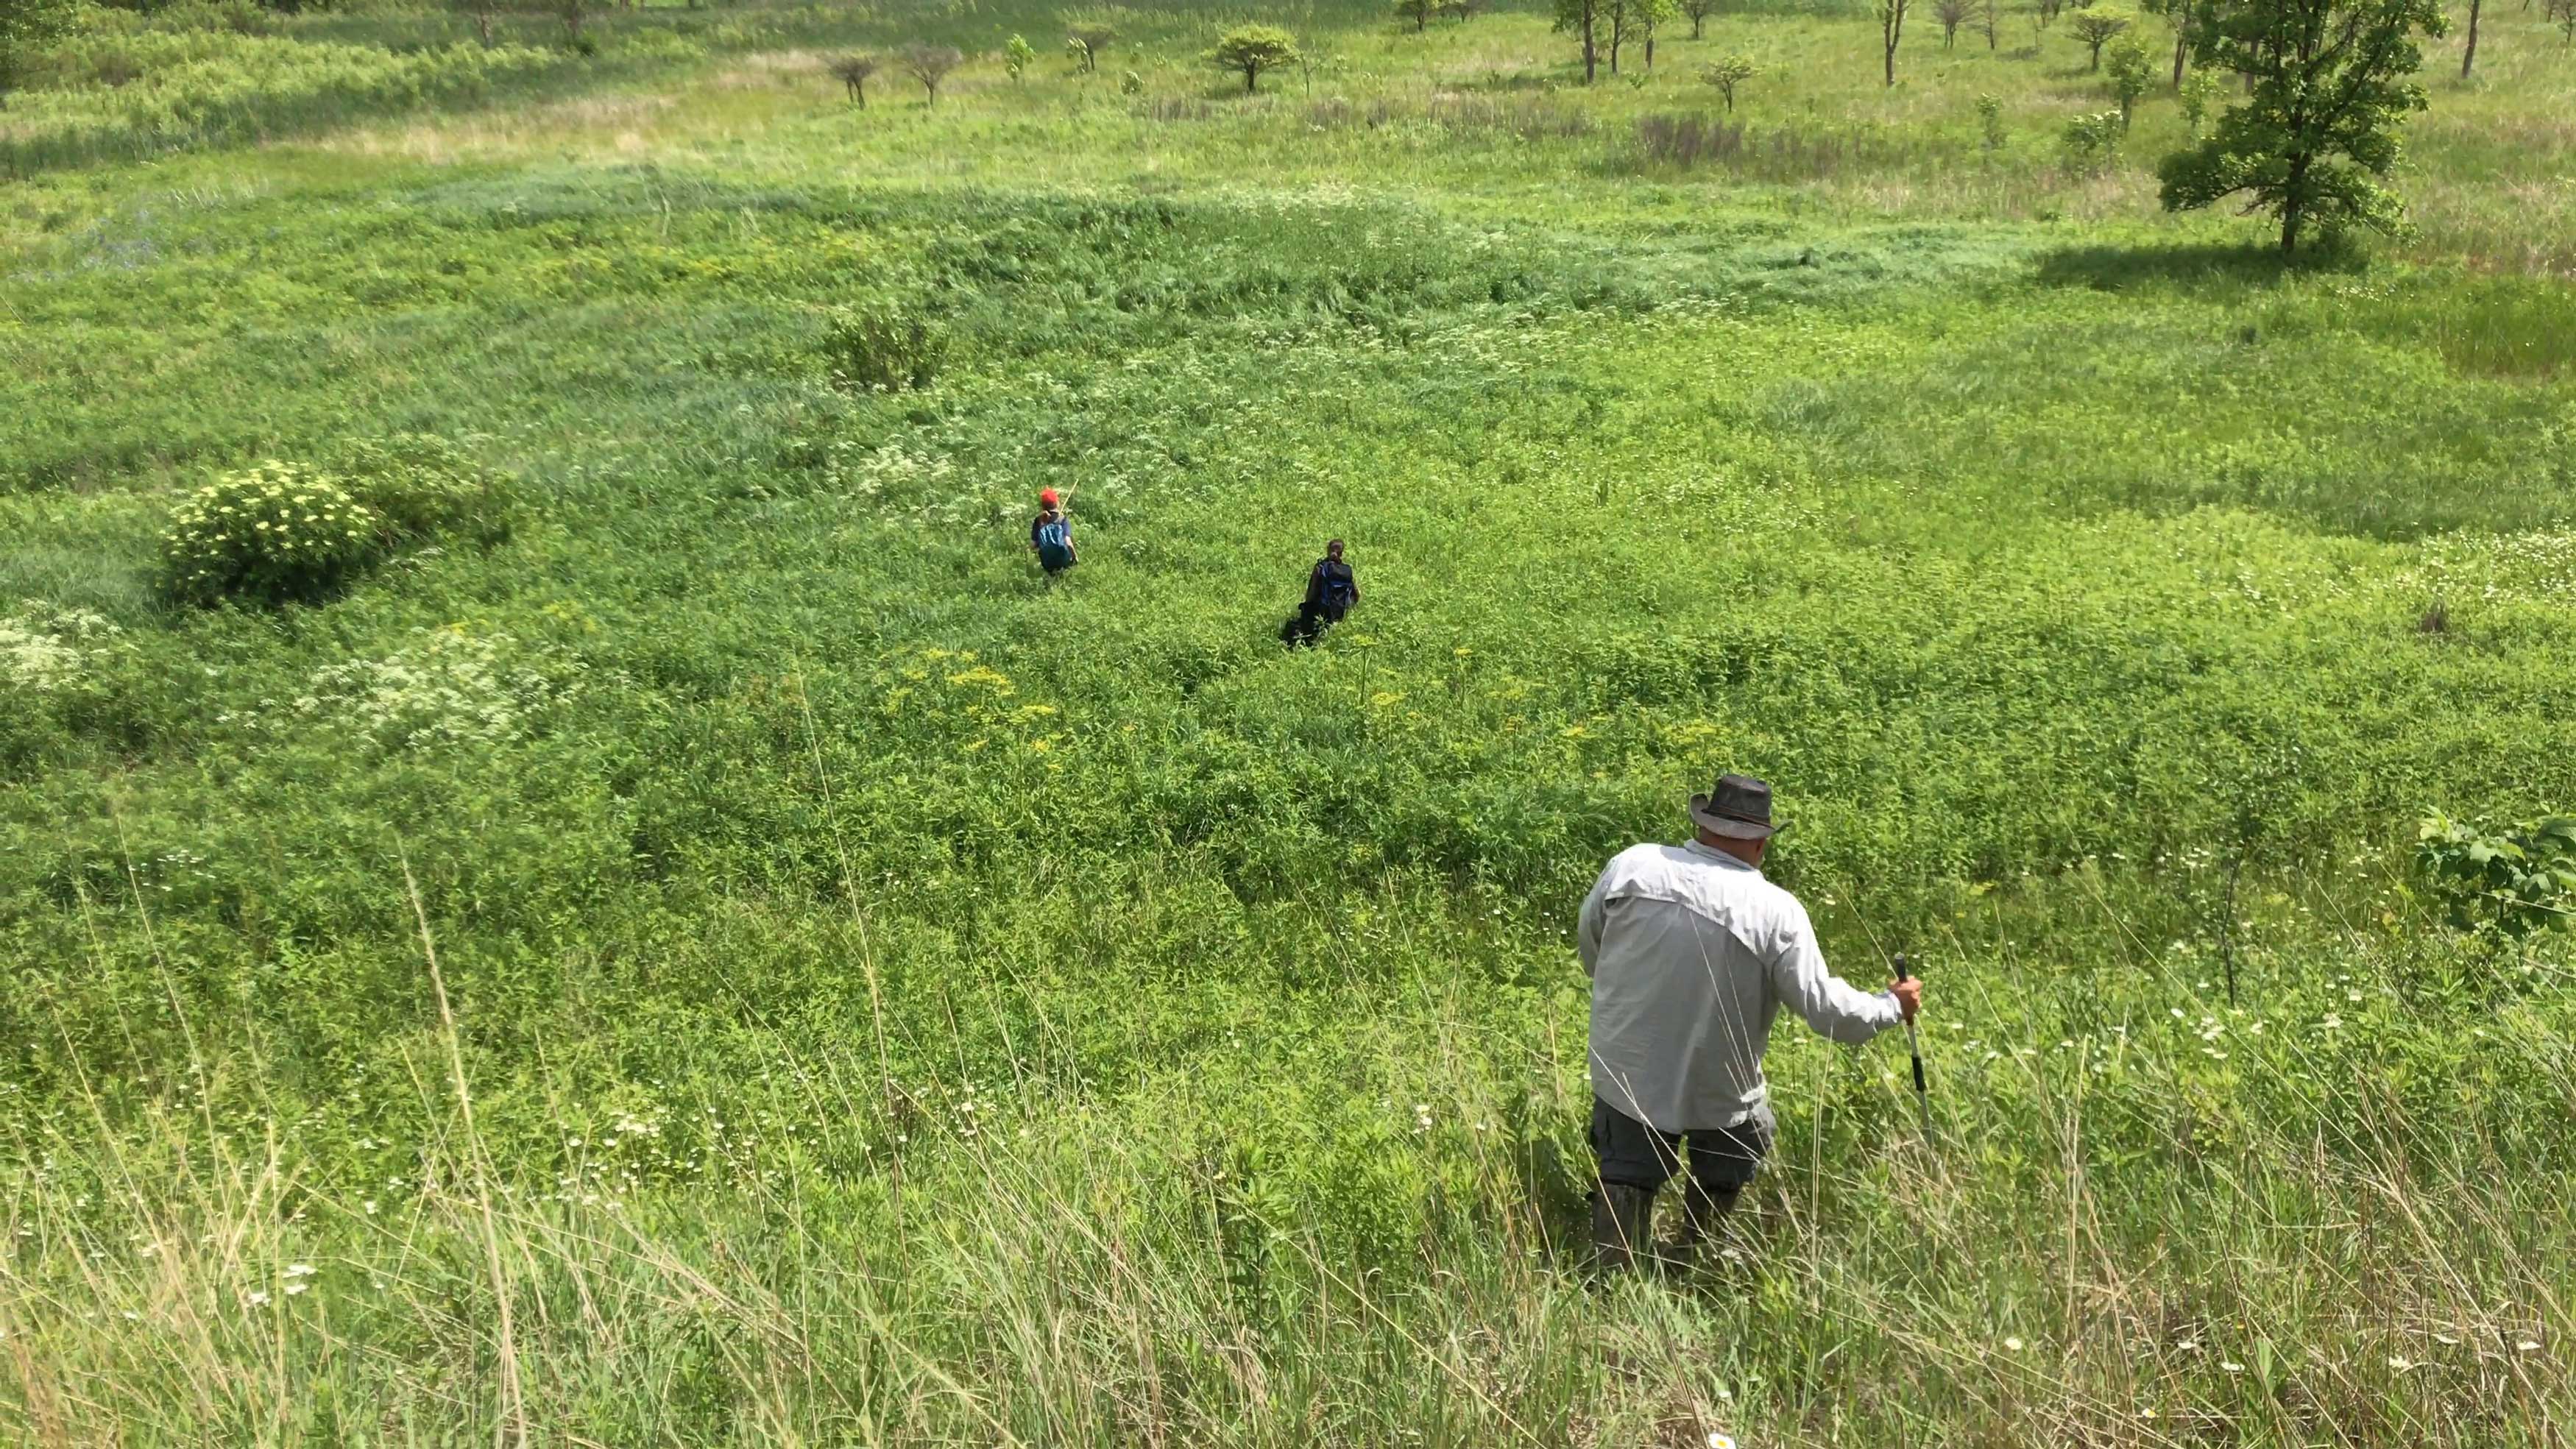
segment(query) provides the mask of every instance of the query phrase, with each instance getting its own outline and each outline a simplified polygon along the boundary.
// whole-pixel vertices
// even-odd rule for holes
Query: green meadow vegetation
[[[2545,1445],[2576,1436],[2576,822],[2576,57],[2563,4],[2491,4],[2422,44],[2425,97],[2389,179],[2410,225],[2280,252],[2271,220],[2159,209],[2158,168],[2246,94],[2172,69],[2170,17],[2126,11],[2095,72],[2073,6],[1920,9],[1889,62],[1877,14],[1833,0],[1679,6],[1594,80],[1548,5],[870,3],[818,7],[86,10],[11,70],[0,149],[0,1438],[27,1443]],[[1681,800],[1721,768],[1769,776],[1796,825],[1773,854],[1847,978],[1874,983],[1899,948],[1925,971],[1933,1136],[1920,1133],[1900,1041],[1843,1049],[1784,1026],[1770,1057],[1781,1145],[1716,1254],[1687,1275],[1602,1282],[1585,1264],[1585,983],[1569,944],[1579,898],[1610,852],[1687,831]],[[1308,563],[1346,537],[1366,602],[1311,651],[1279,647]],[[1039,488],[1068,489],[1084,562],[1048,588],[1025,547]]]

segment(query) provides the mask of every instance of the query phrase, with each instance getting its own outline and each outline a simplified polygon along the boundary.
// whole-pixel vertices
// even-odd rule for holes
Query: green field
[[[2395,179],[2415,228],[2282,261],[2261,218],[2158,212],[2153,164],[2189,131],[2161,74],[2107,169],[2069,161],[2065,120],[2110,104],[2068,30],[2017,6],[1946,50],[1927,6],[1883,88],[1875,19],[1829,0],[1752,0],[1584,87],[1574,46],[1526,2],[1414,32],[1373,5],[1136,4],[1094,74],[1063,54],[1064,15],[1014,0],[602,11],[575,53],[551,17],[386,10],[93,12],[0,109],[0,1434],[21,1443],[1284,1445],[2550,1445],[2576,1435],[2576,934],[2460,914],[2416,857],[2428,813],[2495,830],[2576,806],[2576,52],[2543,7],[2490,6],[2464,83],[2456,11]],[[1848,1050],[1784,1025],[1770,1058],[1781,1145],[1716,1259],[1684,1278],[1599,1282],[1585,1266],[1584,986],[1569,931],[1608,854],[1688,831],[1680,801],[1721,768],[1767,775],[1796,824],[1773,859],[1856,982],[1901,946],[1925,966],[1934,1139],[1917,1130],[1901,1040]],[[270,459],[326,477],[461,479],[464,500],[309,598],[175,599],[161,548],[195,490]],[[1367,601],[1312,652],[1276,638],[1326,537],[1346,537]],[[890,61],[854,108],[826,63],[919,40],[970,52],[932,106]],[[1200,57],[1238,21],[1288,25],[1315,62],[1243,89]],[[1025,550],[1036,490],[1070,488],[1085,562],[1050,590]],[[1737,50],[1758,62],[1729,116],[1698,67]]]

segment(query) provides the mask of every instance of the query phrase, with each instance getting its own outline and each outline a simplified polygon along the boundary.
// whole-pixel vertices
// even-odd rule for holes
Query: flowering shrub
[[[232,595],[267,601],[317,597],[340,584],[374,556],[384,524],[380,514],[355,500],[336,480],[293,465],[270,461],[203,486],[179,505],[162,537],[164,584],[174,597],[207,604]]]
[[[377,748],[393,751],[440,744],[498,745],[523,737],[532,718],[569,688],[508,662],[515,643],[508,635],[472,635],[456,627],[428,631],[417,644],[384,658],[327,666],[313,675],[310,692],[293,701],[298,715],[330,720],[350,728]]]
[[[20,613],[0,620],[0,681],[13,689],[42,694],[56,693],[77,684],[90,653],[114,640],[121,632],[115,624],[89,610],[53,607],[40,600],[25,600]]]

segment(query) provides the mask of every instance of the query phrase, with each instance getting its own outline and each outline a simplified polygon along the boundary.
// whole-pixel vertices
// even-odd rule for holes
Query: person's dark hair
[[[1327,548],[1328,553],[1338,552],[1344,550],[1344,541],[1338,538],[1328,541]]]

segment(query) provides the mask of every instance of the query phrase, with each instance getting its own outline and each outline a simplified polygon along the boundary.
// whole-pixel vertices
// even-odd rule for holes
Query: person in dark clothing
[[[1058,491],[1048,487],[1040,493],[1041,508],[1031,524],[1030,545],[1050,582],[1078,562],[1069,518],[1061,507]]]
[[[1313,646],[1324,629],[1339,621],[1361,598],[1351,566],[1343,560],[1344,542],[1336,538],[1328,543],[1325,556],[1310,571],[1307,590],[1298,612],[1282,630],[1283,644]]]

